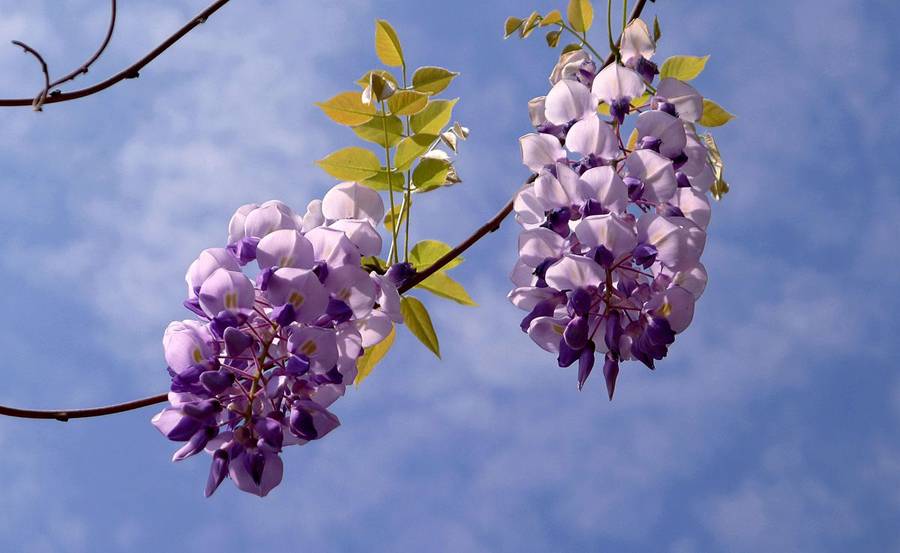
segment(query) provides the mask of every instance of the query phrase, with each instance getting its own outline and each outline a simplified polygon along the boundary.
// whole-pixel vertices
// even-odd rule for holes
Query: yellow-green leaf
[[[388,105],[392,114],[400,116],[408,116],[413,115],[421,111],[425,108],[428,102],[428,94],[413,90],[400,90],[388,99]]]
[[[520,33],[521,37],[525,38],[530,35],[533,30],[537,27],[541,20],[541,15],[537,12],[533,12],[525,22],[522,27]]]
[[[450,164],[448,160],[432,158],[428,157],[421,160],[412,174],[412,181],[418,192],[423,192],[440,186],[446,183],[447,177],[450,170]]]
[[[375,108],[370,105],[363,104],[361,98],[361,93],[354,91],[349,91],[338,94],[325,102],[321,102],[316,104],[330,118],[337,123],[344,125],[353,126],[363,124],[370,120],[374,116],[376,112]]]
[[[653,25],[653,39],[654,43],[658,42],[661,38],[662,34],[659,21],[657,16],[655,15]]]
[[[547,33],[546,37],[546,41],[549,47],[554,48],[558,45],[562,31],[560,30],[555,30]]]
[[[673,78],[685,81],[689,81],[697,77],[703,71],[708,60],[709,56],[698,57],[694,56],[674,56],[667,59],[660,70],[660,79],[669,78]]]
[[[721,200],[723,196],[729,192],[730,188],[724,178],[724,163],[721,154],[712,134],[706,133],[701,137],[708,148],[708,159],[713,169],[715,179],[710,191],[716,200]]]
[[[642,106],[648,103],[652,95],[648,92],[645,92],[644,94],[637,98],[632,99],[630,103],[633,108],[637,108]]]
[[[378,157],[372,151],[359,147],[349,147],[337,151],[316,162],[325,171],[330,175],[341,180],[360,181],[367,179],[377,174],[381,167]]]
[[[559,10],[553,10],[545,15],[542,20],[540,24],[541,27],[545,27],[550,25],[557,24],[562,22],[562,16]]]
[[[398,87],[397,79],[388,70],[372,70],[365,73],[361,78],[356,81],[357,84],[363,88],[368,87],[370,83],[372,74],[376,74],[396,87]]]
[[[398,226],[402,224],[409,212],[408,204],[402,202],[401,204],[395,205],[393,209],[388,211],[385,215],[383,221],[384,225],[389,231],[393,231],[394,225],[394,221],[397,220]],[[401,209],[403,209],[402,214]]]
[[[520,29],[524,22],[522,19],[514,17],[508,17],[505,22],[504,29],[504,38],[507,38]]]
[[[363,355],[357,361],[357,375],[354,383],[358,386],[369,376],[377,364],[383,359],[390,349],[395,341],[396,333],[395,327],[392,323],[391,331],[385,339],[378,343],[366,349]]]
[[[451,100],[434,100],[428,103],[425,109],[410,118],[411,129],[414,133],[438,135],[450,122],[452,115],[452,111],[458,99]]]
[[[421,342],[440,359],[440,351],[439,342],[430,317],[423,303],[416,298],[409,296],[401,298],[401,312],[406,326]]]
[[[445,243],[435,240],[423,240],[415,245],[410,252],[409,261],[416,269],[423,269],[428,267],[452,250],[451,246]],[[457,257],[442,268],[441,271],[445,271],[454,268],[463,262],[462,257]]]
[[[724,125],[734,118],[735,116],[723,108],[713,101],[708,99],[703,99],[703,114],[699,122],[700,125],[708,127],[716,127]]]
[[[386,20],[377,20],[375,27],[375,50],[377,55],[383,64],[392,67],[400,67],[405,65],[401,45],[395,30]]]
[[[353,131],[361,138],[379,145],[383,147],[394,147],[403,137],[404,131],[402,121],[397,117],[393,115],[386,117],[380,115],[376,115],[366,123],[353,127]],[[387,130],[387,140],[385,140],[385,126]]]
[[[439,137],[433,134],[422,134],[420,133],[403,139],[398,144],[394,164],[396,170],[400,171],[404,171],[409,168],[416,159],[428,151],[434,143]]]
[[[422,288],[436,295],[456,302],[463,305],[470,306],[477,306],[477,304],[469,295],[463,286],[443,272],[439,272],[430,276],[424,281],[417,285],[418,288]]]
[[[568,7],[567,14],[570,25],[575,31],[582,32],[586,32],[591,28],[593,20],[593,8],[590,0],[570,0]]]
[[[635,150],[638,138],[638,133],[637,129],[633,129],[629,137],[626,148],[631,151]]]
[[[371,103],[374,101],[379,102],[386,100],[394,95],[397,87],[377,73],[371,72],[369,86],[365,89],[362,95],[363,101]]]
[[[450,71],[441,67],[429,66],[418,68],[414,73],[412,79],[412,85],[415,90],[429,94],[437,94],[447,88],[451,82],[459,73]]]
[[[368,272],[374,271],[380,274],[384,274],[388,268],[388,263],[377,256],[365,256],[361,258],[360,266]]]
[[[372,176],[359,182],[373,189],[381,191],[388,191],[392,188],[395,192],[404,188],[405,182],[405,178],[403,172],[391,171],[390,173],[382,167]]]

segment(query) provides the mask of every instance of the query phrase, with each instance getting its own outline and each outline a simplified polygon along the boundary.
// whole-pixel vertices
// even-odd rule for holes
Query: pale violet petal
[[[546,166],[555,164],[557,161],[565,159],[566,155],[558,139],[552,135],[541,133],[530,133],[520,138],[520,143],[523,159],[523,163],[534,172],[538,172]]]

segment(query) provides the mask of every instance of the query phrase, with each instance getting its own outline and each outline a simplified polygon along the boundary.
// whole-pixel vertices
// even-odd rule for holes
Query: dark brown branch
[[[41,107],[45,100],[49,92],[51,86],[49,74],[48,66],[42,55],[33,48],[21,41],[13,40],[12,44],[22,48],[26,53],[31,55],[38,61],[41,66],[45,85],[43,90],[33,99],[24,105],[30,104],[35,111],[42,111]]]
[[[499,229],[504,219],[512,212],[515,199],[515,195],[493,218],[483,225],[465,240],[436,261],[425,270],[418,272],[398,289],[401,294],[407,292],[457,258],[469,248],[486,235]],[[530,184],[538,177],[535,173],[525,183]]]
[[[124,412],[160,403],[167,401],[168,393],[153,396],[115,405],[83,409],[65,410],[42,410],[20,409],[0,405],[0,415],[22,418],[39,419],[54,419],[65,423],[70,419],[102,416]]]
[[[111,12],[110,19],[106,34],[101,44],[91,57],[79,67],[65,76],[58,79],[51,83],[48,88],[53,88],[69,81],[73,80],[80,75],[88,73],[90,66],[103,54],[111,39],[114,31],[117,15],[117,0],[111,0]]]
[[[231,0],[218,0],[192,18],[189,22],[142,58],[130,66],[109,78],[86,88],[68,92],[50,95],[44,99],[44,104],[63,102],[78,99],[98,93],[126,79],[137,78],[141,69],[142,69],[196,27],[202,24],[213,14]],[[34,104],[32,99],[17,98],[13,99],[0,99],[0,107],[25,106]]]
[[[119,404],[95,408],[72,410],[34,410],[13,408],[0,405],[0,415],[23,418],[42,419],[53,419],[65,422],[70,419],[104,416],[128,411],[164,402],[167,400],[167,393]],[[469,237],[422,272],[418,273],[399,289],[400,293],[405,293],[430,276],[440,270],[486,235],[499,229],[503,221],[513,210],[515,195],[493,218],[479,228]],[[643,10],[646,0],[639,0],[631,16],[631,20],[638,18]],[[533,174],[525,183],[530,183],[534,181],[537,175]],[[222,5],[229,0],[217,2]],[[612,62],[608,58],[606,65]]]

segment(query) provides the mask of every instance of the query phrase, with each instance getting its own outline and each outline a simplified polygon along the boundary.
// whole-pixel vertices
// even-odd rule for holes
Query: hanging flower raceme
[[[666,77],[653,88],[658,69],[651,60],[656,48],[646,25],[638,19],[624,31],[619,61],[602,68],[583,50],[565,53],[551,75],[551,92],[529,103],[530,116],[537,132],[521,137],[524,164],[536,174],[534,180],[520,191],[514,203],[516,218],[524,228],[518,243],[519,256],[511,276],[515,287],[508,295],[513,304],[528,313],[520,326],[542,348],[557,355],[560,367],[578,366],[578,386],[580,390],[593,369],[597,355],[601,356],[608,395],[612,399],[621,362],[635,359],[650,368],[666,356],[677,335],[691,324],[695,303],[704,290],[708,277],[701,262],[710,216],[708,193],[715,177],[706,143],[696,135],[695,125],[703,114],[704,99],[689,83]]]
[[[355,379],[358,359],[366,349],[387,338],[395,322],[401,322],[399,293],[392,281],[360,267],[361,256],[378,255],[382,245],[376,226],[386,211],[378,193],[357,183],[339,183],[320,200],[311,201],[303,217],[278,200],[240,207],[229,223],[227,247],[204,250],[187,271],[188,298],[184,304],[199,318],[170,323],[162,340],[171,381],[170,405],[151,420],[168,439],[185,443],[172,457],[175,462],[204,451],[212,457],[206,495],[212,494],[227,476],[242,490],[263,497],[281,481],[283,468],[280,452],[288,445],[301,445],[322,438],[339,425],[339,420],[329,409]]]

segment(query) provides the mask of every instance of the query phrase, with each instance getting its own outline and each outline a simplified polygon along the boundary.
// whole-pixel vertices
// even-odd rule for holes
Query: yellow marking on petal
[[[292,264],[292,257],[288,256],[283,256],[279,261],[279,267],[283,268],[288,267]]]
[[[344,288],[339,292],[338,296],[341,300],[346,302],[350,297],[351,295],[351,290],[348,288]]]
[[[305,299],[303,295],[295,291],[290,296],[288,300],[295,308],[299,307],[304,303]]]
[[[552,324],[552,330],[556,333],[560,335],[562,335],[564,331],[564,327],[560,325],[556,324]]]
[[[203,359],[201,351],[199,348],[195,348],[192,353],[192,355],[194,362],[199,364]]]
[[[232,291],[225,294],[224,299],[224,304],[227,309],[236,309],[238,305],[238,300],[236,292]]]
[[[314,355],[317,351],[317,345],[311,340],[309,340],[303,344],[300,349],[299,352],[308,357]]]
[[[672,307],[669,302],[665,301],[662,305],[657,311],[662,317],[668,318],[672,311]]]

